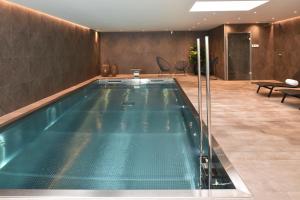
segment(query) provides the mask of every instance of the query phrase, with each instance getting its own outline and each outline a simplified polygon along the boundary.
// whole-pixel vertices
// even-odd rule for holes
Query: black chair
[[[183,72],[185,75],[189,64],[188,63],[187,61],[177,61],[175,65],[176,72]]]
[[[158,65],[160,69],[160,74],[164,73],[168,73],[171,74],[171,70],[172,66],[168,61],[163,58],[158,56],[157,58],[156,56],[156,60]]]

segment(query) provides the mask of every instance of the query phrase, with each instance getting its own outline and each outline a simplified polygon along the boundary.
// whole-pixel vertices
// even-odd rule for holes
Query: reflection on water
[[[131,86],[119,84],[103,85],[94,83],[59,101],[42,109],[15,123],[0,129],[0,188],[29,189],[45,189],[49,188],[60,189],[189,189],[206,188],[207,184],[205,176],[200,181],[199,172],[199,129],[196,120],[192,114],[190,109],[182,99],[175,83],[163,84],[147,84]],[[218,174],[217,184],[221,185],[224,181],[228,181],[226,174],[221,170]]]

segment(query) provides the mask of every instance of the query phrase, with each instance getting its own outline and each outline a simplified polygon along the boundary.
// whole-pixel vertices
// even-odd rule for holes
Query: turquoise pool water
[[[99,190],[105,189],[112,190],[135,189],[195,189],[207,187],[207,179],[205,171],[202,167],[202,177],[200,181],[199,148],[199,127],[190,107],[184,100],[178,87],[174,81],[162,82],[150,82],[138,84],[100,82],[96,81],[64,98],[29,115],[7,126],[0,128],[0,189],[76,189]],[[233,185],[218,161],[215,157],[216,166],[214,179],[219,183],[226,183],[220,188],[233,188]]]

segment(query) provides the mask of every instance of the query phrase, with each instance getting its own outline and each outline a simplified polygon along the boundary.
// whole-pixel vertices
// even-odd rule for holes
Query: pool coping
[[[4,115],[0,117],[0,128],[15,121],[28,115],[39,109],[57,101],[64,97],[69,95],[73,92],[80,88],[84,87],[92,82],[101,79],[99,78],[101,77],[97,76],[80,83],[63,90],[59,92],[42,99],[41,99],[26,106],[20,108],[14,111]]]
[[[237,192],[232,193],[232,191],[229,192],[235,196],[242,197],[252,197],[251,193],[248,188],[245,184],[241,177],[236,170],[225,154],[220,145],[212,134],[212,148],[215,153],[220,161],[223,167],[228,175],[230,179],[233,183],[236,189],[234,190]],[[195,107],[192,103],[176,78],[174,78],[175,81],[184,97],[186,102],[188,103],[189,107],[191,107],[193,115],[199,119],[199,115],[198,112]],[[207,131],[207,127],[204,121],[202,119],[203,123],[204,129],[204,134],[208,135]],[[214,189],[211,190],[214,191]]]
[[[195,190],[63,190],[41,189],[32,189],[28,190],[22,189],[0,189],[0,198],[25,198],[52,197],[57,197],[72,198],[76,197],[87,198],[109,198],[113,197],[118,198],[126,198],[130,197],[137,198],[151,198],[156,197],[156,199],[163,198],[170,198],[174,199],[177,198],[181,199],[184,198],[209,199],[211,196],[215,198],[250,198],[252,196],[248,189],[216,140],[212,134],[212,147],[236,189],[213,189],[209,190],[205,189]],[[0,117],[0,128],[5,126],[26,116],[29,115],[39,109],[57,101],[65,97],[95,81],[100,80],[98,81],[122,79],[127,80],[132,78],[118,77],[108,77],[104,78],[97,76],[88,80],[68,88],[17,110]],[[191,107],[193,115],[199,119],[199,116],[197,111],[184,91],[177,79],[172,77],[172,78],[180,90],[187,104]],[[167,79],[165,78],[141,78],[144,79]]]

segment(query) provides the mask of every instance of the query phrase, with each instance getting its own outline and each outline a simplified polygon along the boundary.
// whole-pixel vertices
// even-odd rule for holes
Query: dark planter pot
[[[201,64],[201,75],[206,75],[206,64],[207,63],[203,62]],[[191,66],[193,70],[195,75],[198,75],[198,65],[196,64],[191,64]],[[211,65],[210,67],[210,75],[213,75],[214,73],[214,69]]]
[[[198,75],[198,65],[196,64],[191,64],[195,75]]]
[[[202,63],[201,64],[201,74],[204,75],[206,74],[206,67],[204,62]],[[198,65],[196,64],[191,64],[195,75],[198,75]]]

